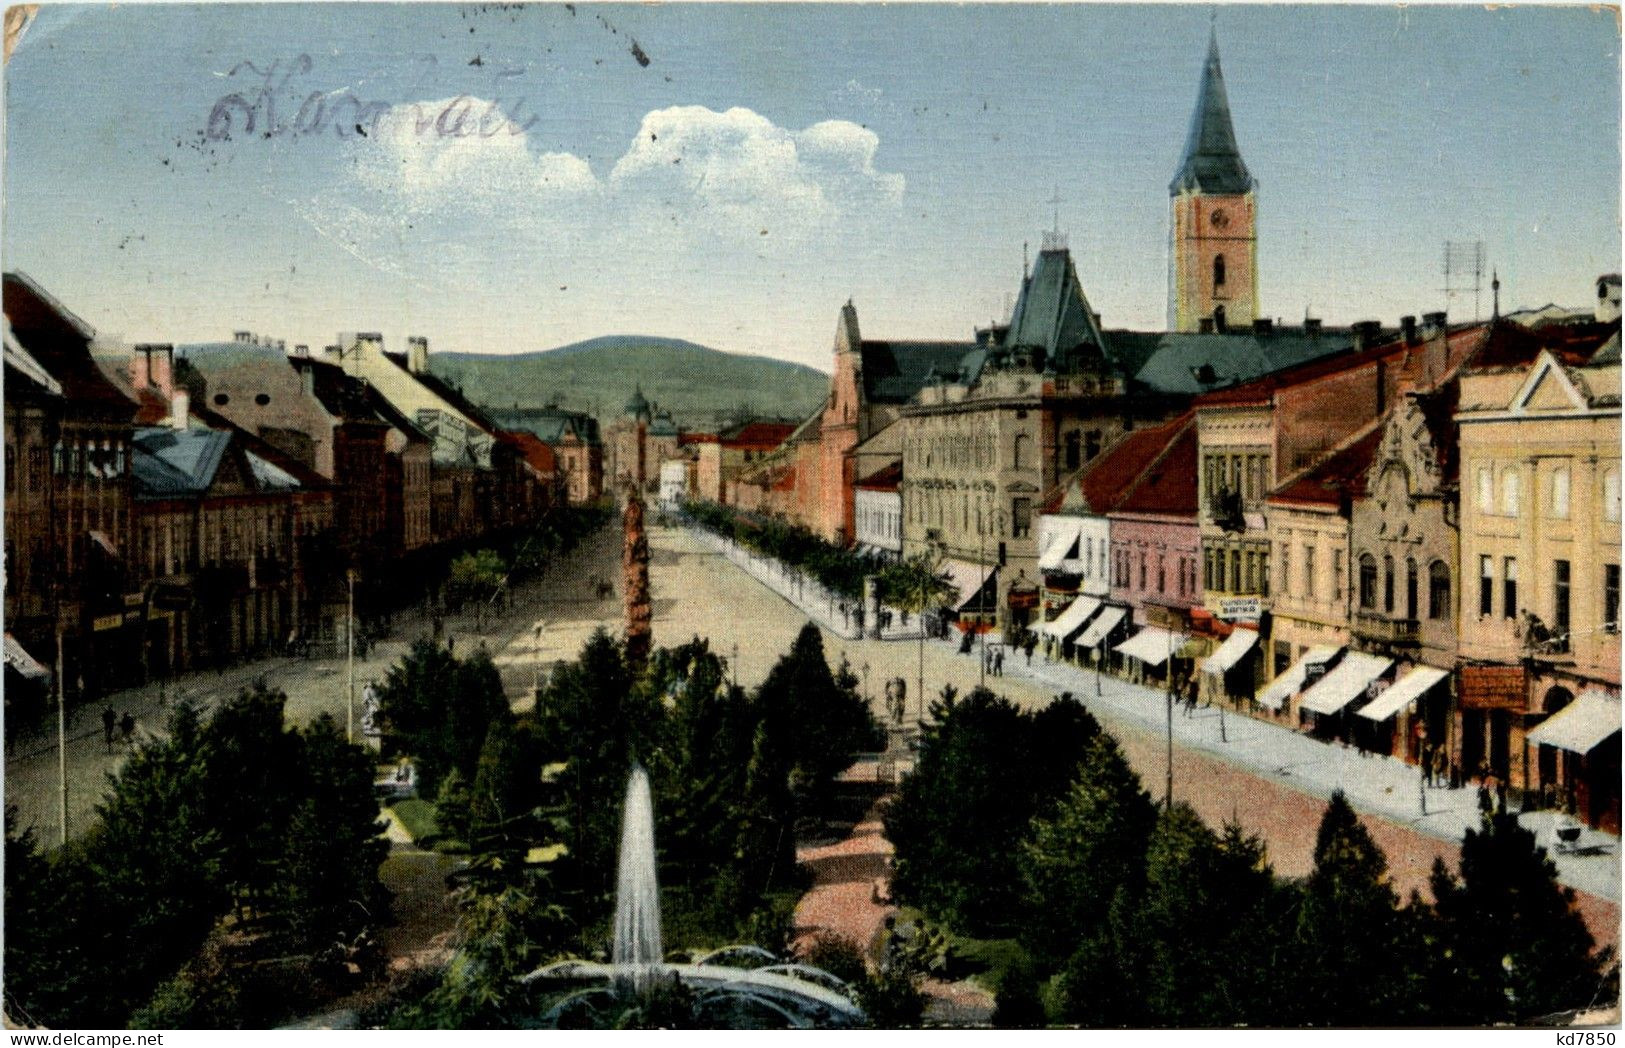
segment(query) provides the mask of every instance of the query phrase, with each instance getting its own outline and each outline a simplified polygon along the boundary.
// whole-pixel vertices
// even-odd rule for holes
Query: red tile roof
[[[1187,422],[1164,447],[1161,456],[1136,478],[1135,482],[1115,507],[1115,512],[1167,514],[1194,518],[1198,504],[1197,479],[1198,448],[1197,431],[1193,416],[1186,415]]]
[[[499,432],[498,439],[515,447],[534,471],[543,476],[553,476],[556,472],[556,456],[552,449],[533,434],[525,431],[504,431]]]
[[[873,473],[856,484],[857,489],[894,492],[899,489],[903,471],[901,462],[895,462]]]
[[[1366,493],[1366,476],[1382,437],[1384,427],[1382,420],[1376,420],[1360,430],[1354,438],[1324,458],[1317,466],[1287,482],[1270,494],[1267,501],[1338,506],[1348,499],[1363,497]]]
[[[1533,363],[1543,349],[1550,350],[1564,365],[1573,366],[1584,364],[1614,334],[1620,330],[1619,323],[1546,324],[1532,331],[1512,322],[1502,320],[1493,324],[1486,343],[1468,364],[1468,368],[1522,367]]]
[[[1105,513],[1116,508],[1119,502],[1166,449],[1183,428],[1191,425],[1194,416],[1188,412],[1173,420],[1151,428],[1132,431],[1124,436],[1085,468],[1075,480],[1088,510],[1095,513]],[[1067,483],[1062,489],[1062,495],[1050,512],[1057,511],[1064,502]]]
[[[777,447],[798,428],[799,423],[749,422],[720,439],[726,447],[754,450],[770,450]]]
[[[1297,366],[1286,368],[1252,381],[1229,388],[1199,395],[1195,400],[1196,407],[1268,403],[1277,391],[1305,384],[1339,374],[1381,360],[1389,360],[1426,346],[1426,341],[1408,346],[1402,337],[1390,336],[1385,341],[1361,350],[1319,358]],[[1474,324],[1449,332],[1447,337],[1454,346],[1465,340],[1481,338],[1485,332],[1485,325]]]

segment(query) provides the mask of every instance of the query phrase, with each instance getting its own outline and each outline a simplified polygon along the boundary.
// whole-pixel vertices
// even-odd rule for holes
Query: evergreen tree
[[[1320,824],[1314,854],[1314,867],[1305,885],[1297,930],[1301,953],[1300,976],[1305,1006],[1302,1018],[1307,1024],[1340,1027],[1363,1026],[1376,1014],[1388,1021],[1402,1021],[1410,1006],[1403,992],[1408,980],[1399,965],[1402,958],[1398,900],[1388,882],[1386,860],[1340,790],[1331,796]]]
[[[1026,908],[1023,942],[1046,963],[1064,960],[1082,940],[1103,931],[1111,904],[1121,888],[1137,895],[1143,882],[1146,846],[1157,817],[1155,806],[1111,737],[1098,734],[1089,744],[1069,793],[1061,799],[1052,817],[1034,819],[1029,840],[1023,843],[1020,865]]]
[[[492,719],[511,716],[499,673],[483,649],[463,661],[435,642],[420,640],[391,668],[379,690],[379,717],[394,748],[411,755],[416,766],[419,792],[434,797],[443,776],[456,767],[466,782],[473,779],[477,759]]]
[[[1459,880],[1437,862],[1431,878],[1447,993],[1438,1017],[1442,1021],[1469,1024],[1525,1022],[1563,1011],[1617,1001],[1618,975],[1611,949],[1599,952],[1574,904],[1574,891],[1557,883],[1555,864],[1513,815],[1487,815],[1480,829],[1467,831],[1462,844]]]

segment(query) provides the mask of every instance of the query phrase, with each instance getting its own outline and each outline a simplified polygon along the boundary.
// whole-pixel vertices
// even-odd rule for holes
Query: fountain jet
[[[612,959],[620,979],[640,994],[648,990],[659,973],[663,959],[659,895],[654,843],[653,814],[650,785],[645,769],[636,765],[629,778],[624,805],[618,876]]]

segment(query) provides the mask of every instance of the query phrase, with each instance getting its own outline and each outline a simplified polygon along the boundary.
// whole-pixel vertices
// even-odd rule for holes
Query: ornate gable
[[[1422,411],[1414,400],[1408,399],[1391,413],[1384,426],[1383,436],[1367,474],[1367,490],[1381,499],[1390,498],[1388,489],[1394,482],[1384,479],[1397,473],[1407,481],[1405,494],[1409,498],[1438,492],[1442,482],[1438,451]]]

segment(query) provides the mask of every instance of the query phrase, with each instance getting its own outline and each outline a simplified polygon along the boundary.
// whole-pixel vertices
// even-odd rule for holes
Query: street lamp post
[[[353,568],[346,571],[347,589],[346,669],[347,705],[346,736],[348,742],[353,743],[354,739],[355,694],[354,680],[354,584],[356,573]]]
[[[539,701],[540,693],[540,672],[543,629],[547,624],[545,619],[537,623],[534,630],[535,640],[535,645],[533,667],[533,702]]]

